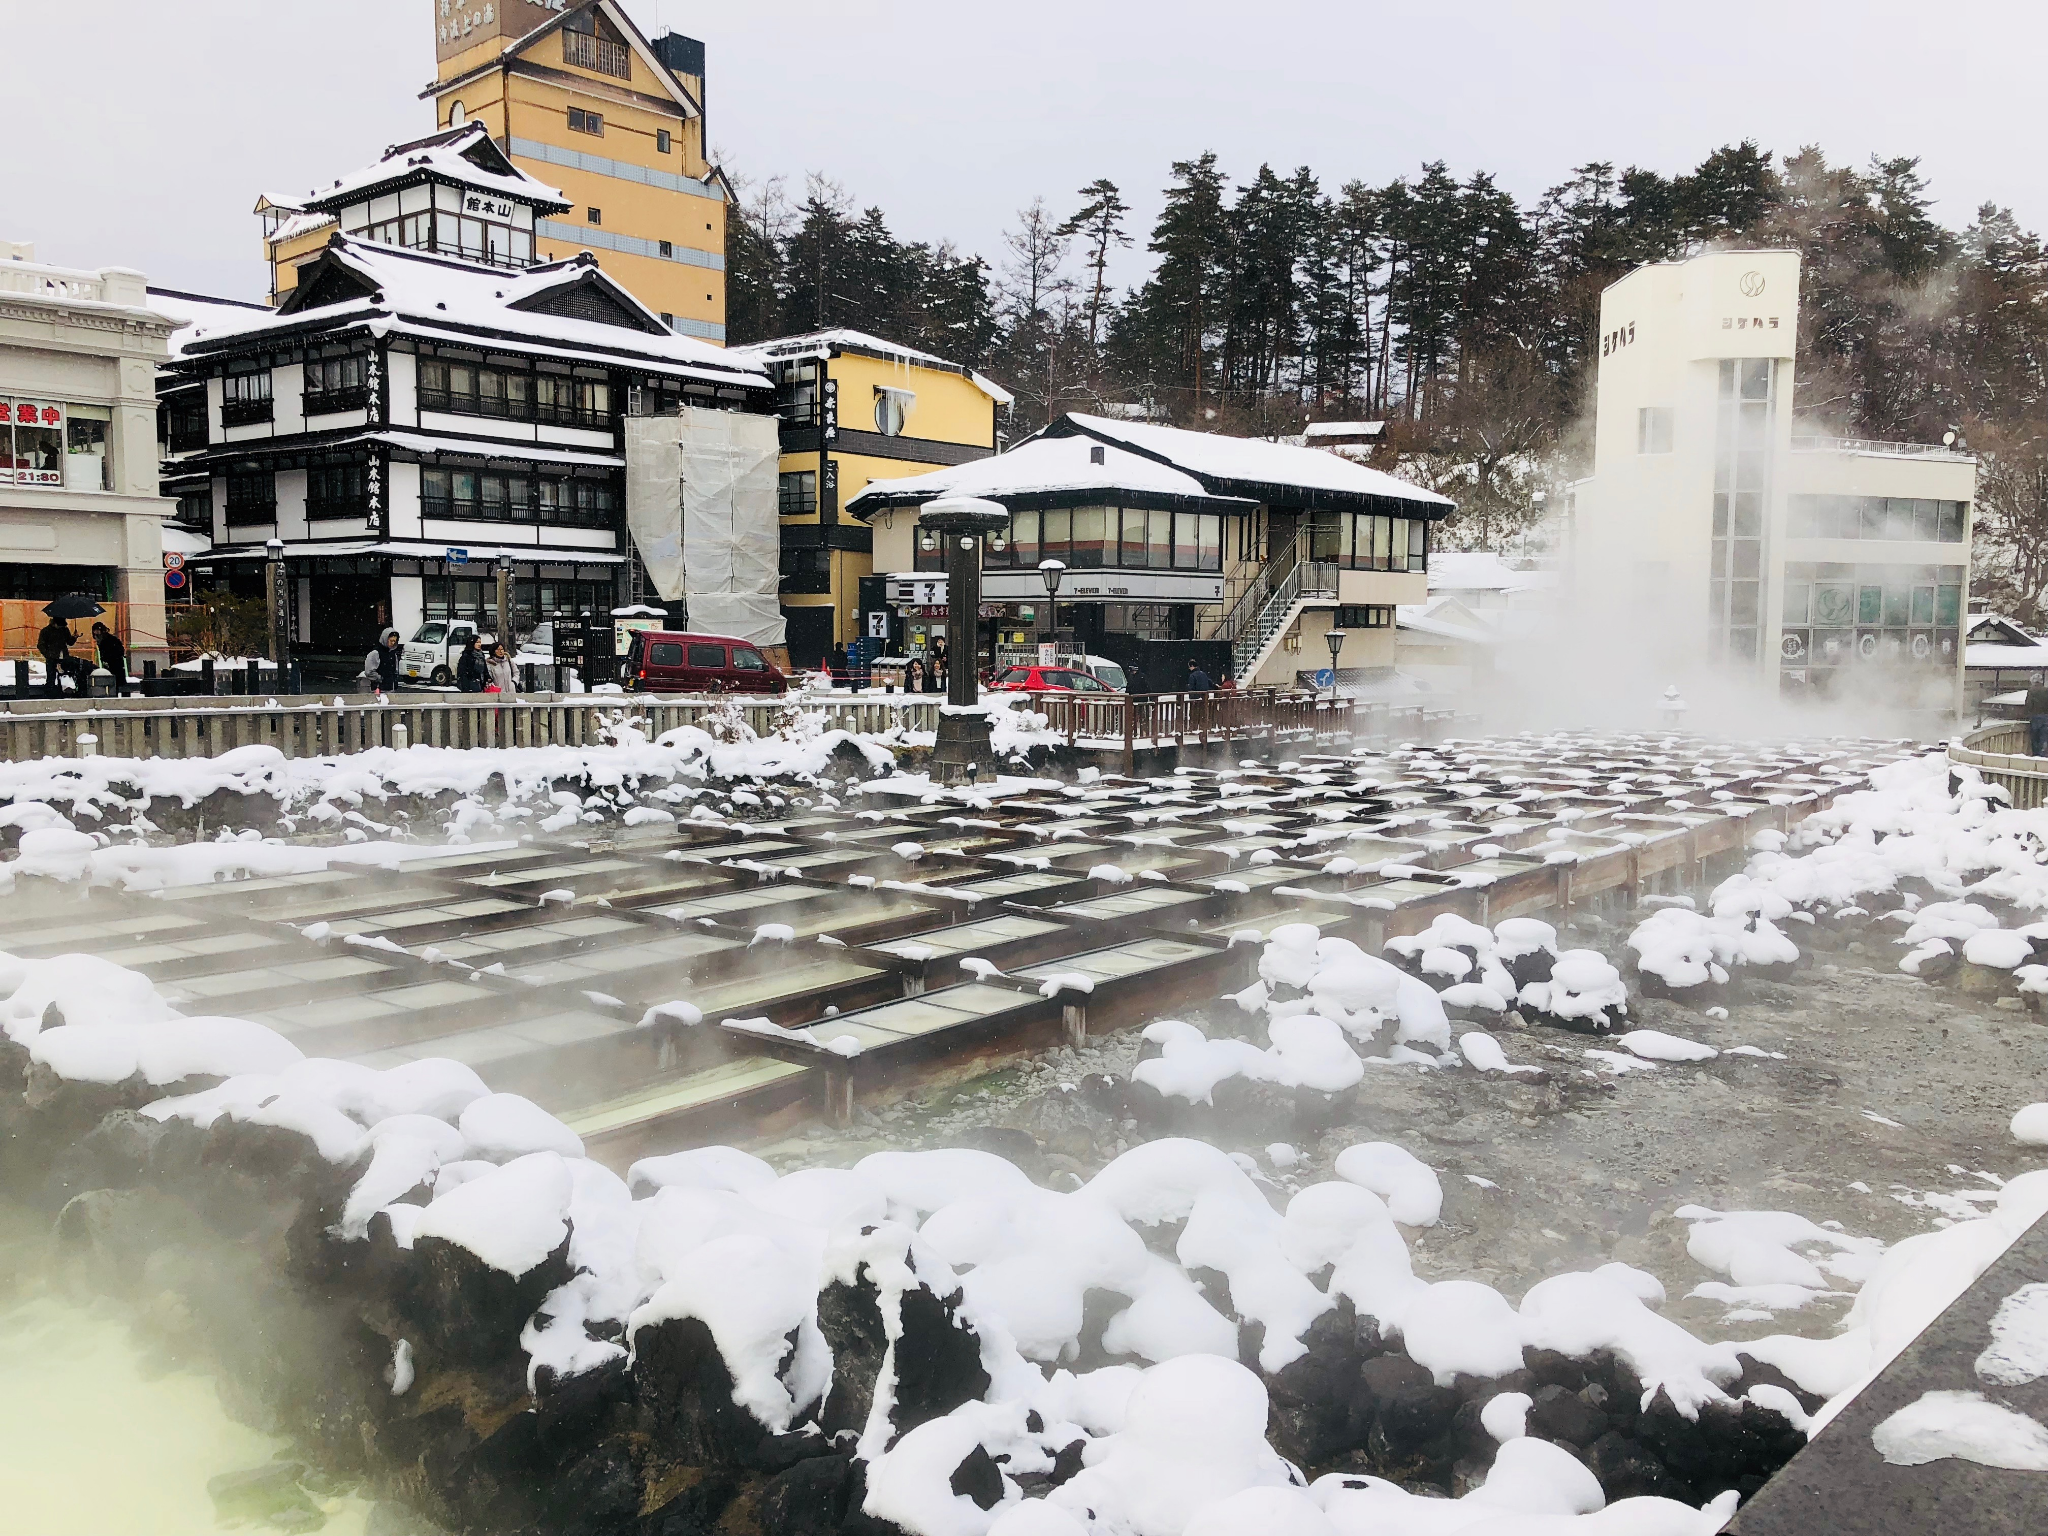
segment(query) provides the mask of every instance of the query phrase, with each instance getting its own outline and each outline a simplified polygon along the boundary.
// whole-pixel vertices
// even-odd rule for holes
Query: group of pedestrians
[[[38,636],[37,649],[43,661],[46,687],[51,694],[61,693],[64,680],[68,678],[79,693],[87,693],[94,664],[70,654],[78,638],[64,619],[51,617]],[[98,665],[109,672],[116,692],[125,694],[129,682],[125,645],[105,623],[95,622],[91,629]]]
[[[454,672],[456,690],[462,693],[496,693],[507,698],[517,696],[517,674],[513,658],[504,642],[496,642],[487,655],[478,636],[471,634],[458,656]],[[366,655],[360,679],[366,691],[394,692],[398,686],[401,643],[399,632],[390,628]]]

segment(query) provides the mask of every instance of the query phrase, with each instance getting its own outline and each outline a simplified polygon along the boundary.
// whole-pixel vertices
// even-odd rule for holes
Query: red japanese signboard
[[[0,398],[0,484],[61,486],[64,482],[65,412],[61,403]]]

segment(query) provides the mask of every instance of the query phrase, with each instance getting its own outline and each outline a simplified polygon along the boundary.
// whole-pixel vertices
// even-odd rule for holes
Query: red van
[[[752,643],[726,636],[649,630],[634,633],[624,663],[622,680],[628,688],[654,692],[785,694],[788,681]]]

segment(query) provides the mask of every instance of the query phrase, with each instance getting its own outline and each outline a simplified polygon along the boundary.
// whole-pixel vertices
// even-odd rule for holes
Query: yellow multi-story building
[[[734,362],[766,371],[775,382],[782,427],[778,503],[781,519],[781,601],[792,661],[813,666],[838,645],[849,645],[865,632],[862,614],[889,610],[873,561],[873,533],[866,523],[842,514],[843,505],[872,483],[991,456],[999,448],[998,417],[1013,397],[973,369],[854,330],[840,329],[778,339],[731,350]]]
[[[437,131],[479,123],[518,171],[561,193],[560,205],[535,213],[523,266],[591,251],[610,275],[678,333],[722,343],[725,339],[725,182],[706,159],[703,110],[704,52],[702,43],[670,32],[650,42],[614,0],[431,0],[438,78],[421,95],[433,101]],[[297,265],[318,255],[338,226],[332,212],[311,208],[311,199],[268,197],[259,202],[276,303],[295,285]]]

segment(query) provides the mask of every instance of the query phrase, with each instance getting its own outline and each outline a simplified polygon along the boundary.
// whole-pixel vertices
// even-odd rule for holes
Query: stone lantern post
[[[991,537],[1008,537],[1011,515],[1001,504],[978,498],[940,498],[924,505],[919,516],[920,528],[935,534],[942,544],[947,585],[947,696],[939,722],[931,772],[938,783],[962,783],[976,776],[994,776],[995,763],[990,741],[990,717],[980,701],[978,677],[978,628],[983,547]]]

